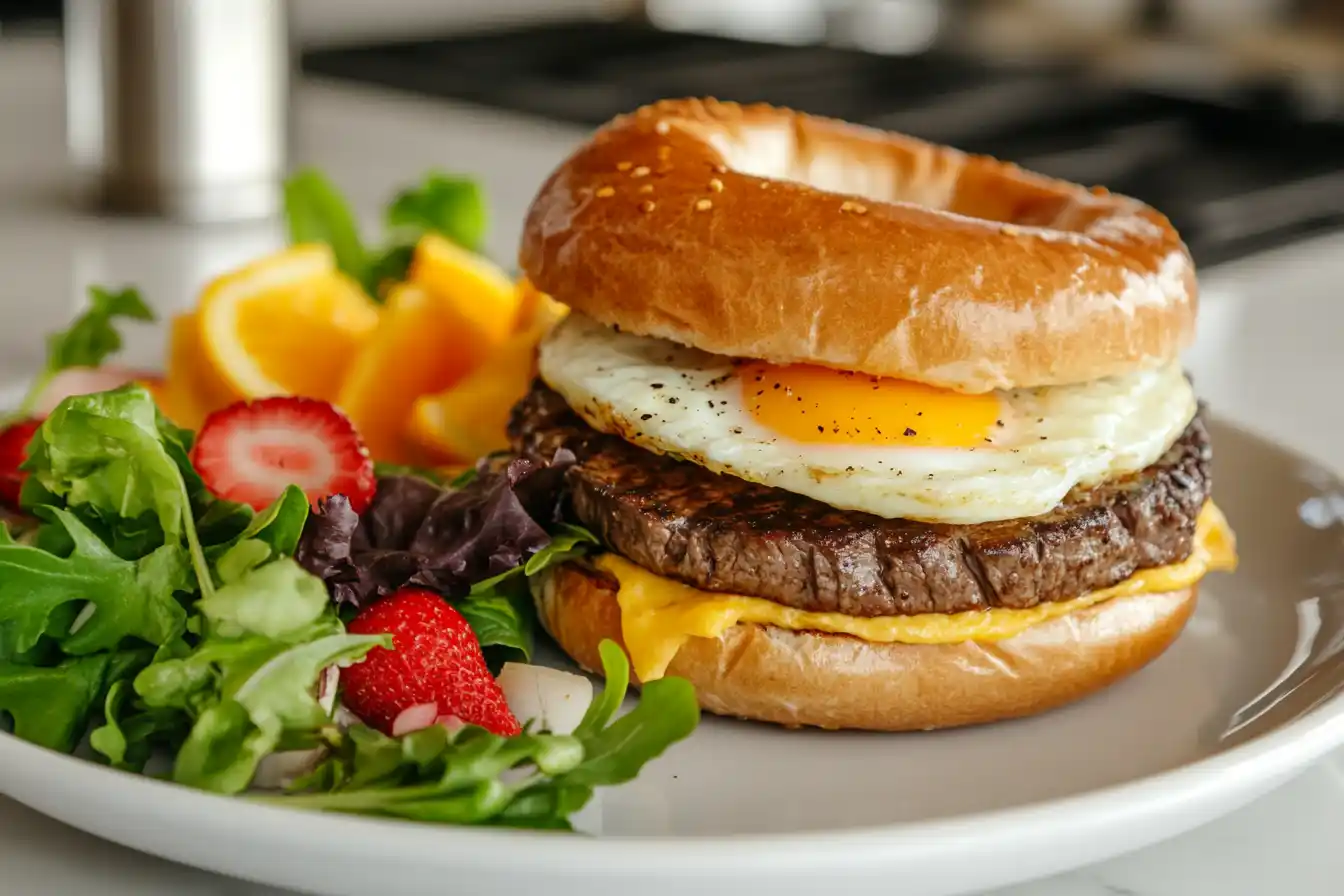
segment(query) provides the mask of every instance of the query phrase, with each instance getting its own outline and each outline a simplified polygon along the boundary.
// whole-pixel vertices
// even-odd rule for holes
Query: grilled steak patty
[[[573,515],[618,553],[650,571],[707,590],[757,596],[805,610],[872,616],[1032,607],[1042,602],[1065,600],[1118,583],[1139,569],[1176,563],[1190,554],[1197,515],[1209,496],[1211,452],[1207,429],[1198,415],[1165,456],[1142,472],[1071,492],[1055,510],[1037,517],[972,525],[951,525],[887,519],[860,512],[840,510],[807,497],[712,472],[692,463],[646,451],[618,437],[593,430],[569,408],[562,397],[539,382],[513,410],[509,433],[516,451],[549,458],[560,446],[574,451],[579,462],[567,472]]]

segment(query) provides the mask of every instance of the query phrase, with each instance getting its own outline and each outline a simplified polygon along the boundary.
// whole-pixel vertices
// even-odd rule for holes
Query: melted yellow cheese
[[[765,599],[702,591],[654,574],[612,553],[600,555],[594,562],[619,581],[618,601],[622,618],[622,634],[637,675],[643,682],[659,678],[690,637],[716,638],[738,623],[766,624],[792,630],[808,630],[849,635],[876,643],[940,644],[970,641],[994,641],[1013,637],[1029,627],[1115,598],[1178,590],[1196,583],[1209,571],[1236,568],[1235,537],[1220,511],[1209,501],[1198,518],[1192,553],[1186,560],[1168,566],[1146,569],[1115,585],[1066,601],[1048,602],[1029,609],[996,609],[958,613],[876,617],[857,617],[839,613],[810,612],[784,606]]]

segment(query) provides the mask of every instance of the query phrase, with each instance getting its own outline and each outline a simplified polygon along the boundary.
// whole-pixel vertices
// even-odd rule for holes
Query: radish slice
[[[439,716],[438,707],[436,703],[425,703],[412,706],[404,710],[394,719],[391,730],[392,737],[398,737],[411,732],[425,728],[435,723]]]
[[[157,377],[146,371],[114,366],[103,366],[96,368],[81,367],[66,369],[56,374],[39,395],[33,412],[40,415],[49,414],[67,397],[111,390],[133,381]]]
[[[441,715],[435,720],[435,723],[444,727],[450,732],[454,732],[465,726],[465,722],[459,717],[453,714]]]
[[[592,700],[593,690],[591,681],[583,676],[542,666],[517,663],[506,663],[498,676],[498,682],[515,717],[523,724],[534,719],[542,730],[557,734],[570,734],[577,727]]]

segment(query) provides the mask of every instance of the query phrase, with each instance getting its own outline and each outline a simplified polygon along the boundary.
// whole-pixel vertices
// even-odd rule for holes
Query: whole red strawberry
[[[411,707],[434,702],[440,715],[452,715],[503,736],[521,732],[519,723],[509,709],[501,689],[487,667],[478,640],[463,616],[439,595],[423,589],[405,588],[367,607],[346,627],[351,634],[392,634],[394,650],[374,647],[363,661],[343,670],[344,704],[364,722],[388,734],[398,714]]]
[[[19,470],[19,466],[27,459],[27,446],[42,423],[42,418],[29,418],[11,424],[0,431],[0,504],[13,508],[18,508],[21,489],[27,474]]]

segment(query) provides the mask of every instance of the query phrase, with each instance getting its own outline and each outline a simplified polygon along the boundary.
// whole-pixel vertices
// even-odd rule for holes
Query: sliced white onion
[[[404,710],[394,719],[391,730],[392,736],[399,737],[405,734],[425,728],[435,723],[439,716],[437,703],[424,703],[409,707]]]
[[[570,734],[576,728],[592,701],[593,691],[591,680],[583,676],[542,666],[518,663],[506,663],[498,676],[498,681],[511,711],[522,725],[534,719],[542,730],[558,734]]]

